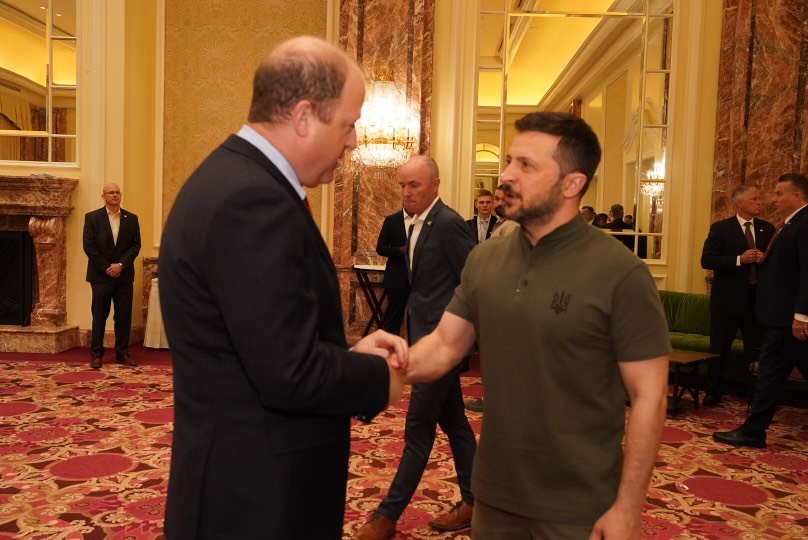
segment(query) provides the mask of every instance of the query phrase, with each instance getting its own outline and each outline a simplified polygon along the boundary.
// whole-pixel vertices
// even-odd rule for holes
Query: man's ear
[[[307,137],[310,131],[314,117],[314,112],[311,102],[307,100],[301,100],[294,105],[290,114],[290,123],[296,134],[300,137]]]
[[[569,198],[577,197],[586,184],[586,176],[578,171],[573,173],[570,173],[565,176],[562,182],[562,193],[564,197]]]

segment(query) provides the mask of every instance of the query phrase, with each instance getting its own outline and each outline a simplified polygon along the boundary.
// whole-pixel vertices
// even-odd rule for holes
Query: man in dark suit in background
[[[137,364],[130,359],[128,349],[131,326],[134,272],[134,261],[142,247],[138,219],[136,215],[121,208],[122,193],[118,184],[110,183],[103,187],[102,198],[106,206],[86,214],[83,232],[83,247],[88,259],[86,281],[91,284],[92,292],[91,368],[100,370],[104,352],[103,341],[106,323],[112,303],[114,305],[114,327],[116,362],[130,367]]]
[[[478,244],[490,237],[498,220],[497,216],[492,214],[494,202],[493,195],[489,190],[481,189],[475,199],[475,207],[477,214],[471,219],[466,221],[473,237]]]
[[[349,352],[344,332],[336,268],[307,207],[304,188],[329,182],[343,152],[356,146],[355,126],[365,96],[362,72],[340,49],[317,38],[299,37],[282,43],[266,56],[256,71],[248,124],[212,152],[184,184],[166,222],[160,253],[161,304],[174,364],[175,417],[165,525],[167,539],[246,538],[339,539],[342,535],[352,415],[373,416],[402,395],[401,377],[382,359],[391,347],[399,358],[406,355],[404,340],[379,331],[361,340]]]
[[[407,229],[412,218],[403,209],[385,217],[377,242],[376,253],[387,258],[382,284],[387,300],[387,307],[383,318],[382,329],[393,334],[399,334],[410,290],[405,259],[405,247],[407,239]]]
[[[773,418],[777,403],[788,376],[796,365],[808,380],[808,205],[808,178],[800,174],[785,174],[778,179],[772,199],[778,211],[784,218],[784,225],[772,240],[761,265],[758,277],[756,307],[758,321],[764,328],[764,338],[759,360],[759,374],[749,416],[739,428],[726,432],[714,432],[713,437],[716,441],[733,445],[761,448],[766,447],[766,432]]]
[[[701,259],[702,268],[714,271],[710,299],[711,324],[710,329],[710,352],[720,356],[709,363],[707,390],[704,404],[708,406],[717,405],[723,393],[723,379],[733,341],[739,329],[743,337],[744,347],[744,358],[747,365],[755,361],[762,339],[761,331],[755,315],[755,300],[759,265],[775,231],[773,225],[757,217],[763,208],[760,190],[754,186],[740,185],[732,191],[732,200],[736,209],[736,215],[713,224],[705,241]]]
[[[624,208],[620,203],[616,203],[611,206],[609,214],[614,218],[601,228],[608,230],[612,230],[617,232],[621,232],[625,230],[632,231],[633,229],[633,225],[626,223],[623,218],[624,214]],[[615,235],[614,238],[615,238],[626,246],[629,250],[634,251],[634,237],[629,235]]]
[[[448,438],[455,462],[461,499],[450,512],[429,522],[430,526],[439,530],[459,530],[470,526],[474,501],[470,485],[473,456],[476,449],[476,440],[465,415],[459,377],[462,369],[458,366],[437,381],[414,385],[405,423],[405,447],[397,472],[387,495],[369,520],[354,535],[354,540],[385,540],[395,533],[396,522],[409,503],[425,470],[439,425]],[[415,156],[398,169],[397,177],[403,193],[404,208],[413,218],[408,237],[407,255],[411,286],[408,311],[408,341],[413,344],[436,327],[458,283],[466,258],[475,244],[466,224],[455,211],[445,205],[438,196],[440,180],[437,164],[428,156]]]

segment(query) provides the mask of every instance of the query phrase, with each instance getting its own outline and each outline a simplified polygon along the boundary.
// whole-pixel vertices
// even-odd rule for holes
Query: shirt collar
[[[438,195],[433,201],[427,209],[416,217],[416,221],[420,221],[423,222],[429,214],[432,209],[440,197]]]
[[[788,223],[792,218],[804,208],[808,205],[808,204],[802,206],[789,215],[784,221],[784,223]]]
[[[306,197],[306,193],[301,184],[293,168],[286,158],[269,141],[248,125],[243,125],[236,135],[250,143],[262,152],[280,171],[299,196],[301,200]]]
[[[736,213],[736,217],[742,228],[746,222],[750,222],[752,223],[752,227],[754,227],[754,217],[748,220],[744,219],[744,218],[737,214]]]
[[[579,236],[592,233],[597,234],[603,234],[599,231],[595,231],[588,225],[583,217],[579,214],[567,222],[559,226],[540,239],[536,246],[532,245],[526,232],[522,227],[521,234],[514,234],[520,238],[520,243],[524,252],[529,253],[536,248],[541,246],[544,249],[552,248],[559,245],[567,245],[574,241]]]

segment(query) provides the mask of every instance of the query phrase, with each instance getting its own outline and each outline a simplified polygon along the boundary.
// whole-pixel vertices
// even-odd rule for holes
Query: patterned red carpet
[[[132,356],[142,364],[134,369],[108,364],[99,372],[86,369],[86,350],[81,358],[66,358],[59,362],[0,360],[0,539],[160,539],[170,449],[172,406],[170,366],[155,357],[147,361],[141,352]],[[783,538],[808,538],[808,409],[785,408],[778,412],[766,450],[732,449],[714,443],[709,436],[713,430],[732,428],[742,420],[746,404],[736,399],[714,409],[693,411],[688,401],[677,418],[669,422],[645,510],[644,538],[666,539]],[[346,539],[366,519],[386,492],[402,448],[404,405],[388,410],[370,425],[355,424],[345,529]],[[470,539],[470,531],[440,535],[425,524],[432,515],[446,511],[458,497],[447,439],[439,435],[429,468],[412,504],[399,522],[397,539],[447,538]],[[466,395],[480,395],[479,378],[463,378]],[[468,413],[475,431],[479,431],[482,414]]]

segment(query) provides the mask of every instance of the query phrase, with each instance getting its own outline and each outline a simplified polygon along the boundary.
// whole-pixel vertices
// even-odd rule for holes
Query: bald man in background
[[[116,363],[131,367],[137,364],[130,359],[128,348],[131,328],[134,272],[134,261],[141,249],[141,241],[138,216],[121,208],[122,193],[118,184],[110,183],[103,187],[101,196],[105,206],[86,214],[83,232],[83,248],[88,258],[86,281],[91,284],[92,294],[91,368],[100,370],[104,353],[103,341],[106,323],[112,305],[114,304],[114,326]]]

